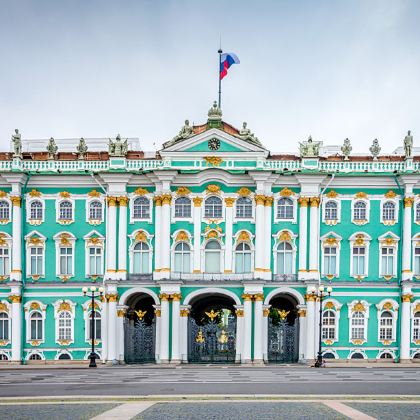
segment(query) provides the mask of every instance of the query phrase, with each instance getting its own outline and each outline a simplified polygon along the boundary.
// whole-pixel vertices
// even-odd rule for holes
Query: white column
[[[264,272],[265,260],[265,255],[264,257],[265,249],[265,241],[264,237],[265,231],[264,225],[265,213],[264,206],[266,196],[259,194],[255,196],[256,206],[255,236],[255,272]]]
[[[200,197],[196,197],[193,199],[194,205],[193,221],[194,225],[194,243],[193,241],[194,251],[193,256],[194,260],[193,269],[193,273],[201,273],[201,209],[203,199]]]
[[[180,310],[180,350],[181,360],[184,364],[188,362],[188,326],[189,312],[190,306],[189,305],[185,306],[182,306]]]
[[[411,279],[412,275],[411,262],[411,256],[412,242],[411,238],[412,234],[412,209],[414,198],[412,197],[404,197],[404,213],[403,232],[402,255],[402,281]]]
[[[301,361],[307,359],[306,352],[306,326],[307,328],[306,321],[306,315],[307,313],[306,306],[302,305],[298,307],[299,325],[299,361]]]
[[[116,198],[109,196],[107,199],[108,209],[107,216],[108,218],[106,238],[107,262],[106,278],[115,278],[116,268],[116,240],[117,236],[116,221]]]
[[[315,357],[317,356],[319,348],[319,326],[320,316],[319,312],[320,308],[320,300],[317,298],[315,301],[314,322],[314,353]]]
[[[315,346],[314,348],[315,340],[315,297],[307,295],[307,306],[306,329],[306,352],[305,356],[308,361],[313,361],[315,358]]]
[[[161,331],[160,338],[160,359],[161,363],[169,363],[169,300],[169,296],[166,294],[161,294],[160,299],[161,297],[161,318],[160,333]]]
[[[263,301],[264,297],[262,293],[255,296],[254,311],[254,354],[253,361],[257,363],[263,363]]]
[[[125,345],[124,334],[124,323],[126,312],[128,307],[124,305],[122,306],[117,306],[117,342],[117,360],[121,362],[124,362]]]
[[[307,208],[309,200],[307,197],[301,197],[299,200],[300,209],[299,220],[299,265],[298,270],[299,268],[299,273],[306,273],[307,269]]]
[[[11,358],[12,362],[21,362],[21,356],[22,330],[22,297],[19,289],[19,293],[16,289],[11,292],[16,294],[8,295],[11,302]]]
[[[272,209],[273,197],[267,196],[264,203],[264,237],[265,241],[264,248],[264,265],[263,267],[268,274],[271,270],[272,245]]]
[[[108,304],[107,300],[104,296],[103,299],[101,310],[101,315],[102,323],[101,327],[102,343],[101,354],[103,364],[104,362],[105,364],[107,360],[108,344]]]
[[[242,363],[251,363],[251,348],[252,340],[251,342],[252,336],[252,295],[248,294],[243,294],[244,304],[244,309],[243,342]]]
[[[263,358],[264,362],[268,362],[268,318],[270,313],[270,309],[271,305],[263,305],[263,317],[262,342],[262,346]]]
[[[180,341],[181,337],[180,328],[181,321],[180,312],[180,305],[181,293],[172,294],[172,342],[171,363],[180,363],[181,359],[180,350]]]
[[[310,200],[310,243],[309,266],[309,271],[313,273],[319,273],[319,236],[319,197],[311,197]]]
[[[233,240],[233,210],[234,198],[228,197],[225,200],[226,209],[225,210],[225,259],[224,268],[225,266],[224,273],[232,273],[233,251],[232,252]]]
[[[119,209],[118,237],[118,266],[119,278],[127,279],[127,214],[127,208],[128,200],[126,196],[118,197]]]
[[[162,194],[162,209],[161,232],[161,248],[160,252],[161,268],[160,272],[168,272],[169,276],[170,268],[170,254],[171,256],[170,247],[170,237],[171,215],[171,202],[172,198],[170,194]]]
[[[404,287],[402,297],[401,323],[400,352],[400,362],[408,361],[410,358],[410,342],[411,318],[410,314],[411,308],[411,300],[413,296],[410,289]]]
[[[242,358],[243,348],[243,339],[244,317],[244,312],[243,305],[235,305],[236,321],[237,321],[236,328],[236,354],[235,361],[236,363],[240,363]]]
[[[22,280],[22,249],[21,245],[22,237],[22,223],[21,200],[21,196],[10,196],[13,205],[12,226],[12,268],[10,278],[11,280],[20,281]]]
[[[117,360],[117,305],[118,295],[115,293],[111,293],[107,295],[108,305],[108,353],[107,357],[108,361],[113,362]]]
[[[155,208],[155,229],[154,252],[154,270],[159,271],[161,267],[161,234],[162,212],[162,200],[160,196],[155,196],[154,200]]]
[[[154,309],[155,319],[155,359],[156,363],[160,363],[160,354],[161,348],[160,350],[161,342],[161,309],[160,305],[153,305]]]

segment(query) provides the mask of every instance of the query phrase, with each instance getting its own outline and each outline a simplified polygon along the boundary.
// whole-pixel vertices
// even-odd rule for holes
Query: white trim
[[[282,222],[290,223],[295,224],[297,223],[297,204],[298,198],[297,194],[295,194],[288,196],[281,196],[279,190],[279,192],[273,195],[274,203],[274,220],[273,222],[274,224]],[[292,200],[293,206],[293,217],[290,219],[282,218],[278,218],[278,210],[279,200],[283,198]]]
[[[380,351],[379,351],[376,357],[377,360],[388,360],[386,359],[381,359],[381,355],[384,354],[390,354],[392,356],[392,360],[395,360],[396,357],[395,352],[394,350],[388,349],[384,349]]]
[[[83,237],[85,244],[85,270],[86,276],[98,276],[100,277],[104,275],[105,263],[105,237],[95,230],[93,230]],[[101,248],[101,274],[95,273],[90,273],[90,256],[89,252],[90,248]],[[98,238],[98,242],[95,244],[89,244],[89,240],[94,236]]]
[[[12,260],[13,256],[12,247],[12,236],[9,234],[5,232],[1,232],[2,236],[3,235],[2,239],[7,243],[4,245],[0,246],[0,248],[4,248],[8,249],[8,266],[6,271],[6,266],[4,271],[8,273],[3,276],[7,278],[11,276],[10,275],[12,267]]]
[[[297,234],[293,233],[290,229],[283,229],[272,235],[274,239],[274,244],[272,249],[273,263],[274,261],[273,272],[275,275],[280,274],[277,272],[278,264],[277,257],[278,251],[277,249],[281,242],[289,243],[292,248],[292,275],[296,273],[296,259],[298,250],[297,249],[296,242]],[[280,241],[280,235],[284,232],[289,233],[291,240],[289,241]]]
[[[85,335],[85,342],[89,343],[90,345],[89,333],[90,335],[90,314],[92,310],[91,305],[91,299],[89,299],[82,305],[83,311]],[[102,332],[104,324],[102,309],[103,308],[102,303],[99,299],[95,299],[94,301],[97,306],[98,304],[98,309],[95,311],[99,312],[100,316],[101,326],[101,339],[97,340],[102,343]],[[95,332],[96,334],[96,329]]]
[[[128,194],[129,200],[129,216],[130,218],[129,223],[131,224],[138,223],[142,223],[142,222],[151,224],[153,220],[153,193],[148,193],[143,195],[139,195],[132,193]],[[134,218],[134,202],[137,198],[141,198],[139,197],[143,197],[149,200],[149,218],[139,219],[141,218]]]
[[[102,195],[98,197],[90,197],[90,196],[86,199],[85,204],[86,222],[92,225],[96,225],[104,222],[105,212],[105,207],[106,209],[105,203],[104,196]],[[93,202],[98,202],[100,203],[102,207],[101,214],[101,219],[90,219],[89,215],[90,213],[90,204]]]
[[[204,273],[213,274],[217,274],[224,273],[225,261],[224,262],[225,254],[225,246],[219,234],[219,238],[213,238],[205,239],[202,241],[201,248],[201,266],[203,270]],[[205,271],[206,263],[206,245],[212,241],[216,241],[220,246],[220,259],[219,263],[220,267],[218,272],[215,272],[209,273]],[[206,235],[214,229],[211,229],[210,231],[202,235]]]
[[[4,313],[7,314],[8,326],[8,338],[7,340],[3,340],[1,341],[5,341],[6,345],[11,343],[11,338],[12,340],[11,333],[11,327],[12,321],[11,312],[12,308],[11,305],[8,300],[1,300],[0,303],[5,304],[7,308],[7,310],[5,311],[0,311],[0,313]]]
[[[225,221],[226,210],[226,206],[224,200],[225,196],[222,190],[221,190],[219,194],[215,193],[211,193],[206,195],[201,198],[203,198],[202,207],[201,205],[202,210],[201,214],[202,218],[202,223],[207,223],[207,224],[211,221],[216,220],[220,223]],[[216,197],[221,200],[222,212],[221,218],[205,217],[205,215],[206,201],[212,197]]]
[[[298,305],[305,305],[305,301],[302,295],[296,290],[286,286],[281,286],[271,291],[266,297],[264,301],[264,305],[269,305],[270,301],[273,297],[281,294],[285,294],[290,295],[296,299],[298,303]]]
[[[396,341],[396,333],[398,318],[398,312],[399,304],[395,300],[391,299],[383,299],[382,301],[375,305],[377,309],[377,338],[378,342],[388,341],[387,339],[380,339],[380,332],[381,324],[380,326],[381,317],[384,312],[389,312],[392,316],[392,337],[390,341],[392,343]],[[386,302],[392,303],[392,309],[386,309],[383,307]]]
[[[243,222],[247,222],[253,224],[255,224],[255,215],[256,207],[254,198],[255,194],[251,193],[247,196],[241,196],[237,195],[235,198],[235,201],[233,209],[233,223]],[[251,202],[252,212],[252,216],[249,218],[238,218],[237,215],[237,201],[242,198],[246,198],[250,200]]]
[[[75,276],[75,246],[76,238],[72,232],[66,231],[60,231],[52,237],[55,242],[55,246],[56,266],[56,276],[59,277],[71,278]],[[61,246],[66,247],[72,247],[72,271],[71,275],[65,274],[60,273],[60,253],[59,251]],[[69,246],[60,243],[62,234],[66,234],[70,236],[68,236]]]
[[[369,309],[370,305],[367,301],[363,300],[359,301],[360,300],[353,300],[352,302],[348,302],[347,304],[348,308],[349,330],[349,342],[354,343],[355,340],[361,340],[363,344],[364,342],[365,344],[368,340],[368,329],[369,313]],[[354,312],[360,312],[365,315],[364,316],[364,335],[363,339],[352,339],[352,316]],[[357,304],[360,302],[364,307],[364,311],[354,311],[353,313],[353,307]]]
[[[351,221],[352,223],[360,226],[360,225],[364,225],[370,222],[370,200],[368,199],[360,198],[356,198],[352,197],[351,204]],[[364,202],[366,205],[366,219],[365,221],[361,221],[354,219],[354,205],[358,202]]]
[[[224,295],[229,297],[233,299],[235,303],[235,305],[242,305],[242,303],[238,296],[233,292],[229,290],[221,288],[209,287],[211,288],[205,288],[193,291],[188,294],[184,299],[183,305],[190,305],[192,300],[197,297],[203,295],[207,294],[216,295],[214,294]]]
[[[326,311],[331,311],[334,313],[335,317],[335,336],[333,340],[329,339],[327,339],[323,340],[325,346],[325,340],[330,340],[334,343],[339,341],[339,333],[340,317],[342,304],[335,299],[331,298],[328,298],[323,301],[322,305],[323,309],[322,314]],[[334,309],[326,309],[325,306],[328,302],[330,302],[334,304]]]
[[[397,276],[398,253],[398,243],[400,238],[392,232],[389,231],[378,237],[379,249],[378,248],[379,256],[379,277],[383,278],[387,275],[382,274],[382,248],[391,248],[394,250],[393,257],[393,273],[392,278],[396,278]],[[387,237],[391,237],[395,242],[394,244],[388,245],[383,242]]]
[[[43,304],[40,300],[31,300],[26,302],[24,306],[25,319],[26,325],[26,343],[31,343],[31,341],[36,341],[41,344],[45,342],[46,334],[45,326],[46,316],[46,312],[47,304]],[[35,312],[41,313],[42,329],[42,339],[31,339],[31,315]],[[39,305],[39,309],[31,309],[31,305],[34,303]]]
[[[44,223],[45,219],[45,211],[46,203],[44,198],[40,196],[41,197],[30,197],[26,199],[26,222],[31,225],[36,225],[36,226],[41,224]],[[31,204],[36,201],[38,201],[41,203],[42,207],[42,215],[41,220],[36,219],[32,219],[30,218],[31,210]]]
[[[367,360],[368,358],[365,352],[365,349],[351,349],[347,357],[347,359],[349,359],[350,360],[354,354],[360,354],[362,355],[364,360]],[[354,360],[362,360],[360,359],[353,359]]]
[[[360,247],[364,246],[366,248],[364,274],[361,278],[369,277],[369,254],[370,242],[372,238],[367,233],[358,231],[351,235],[349,239],[350,245],[350,276],[354,278],[358,278],[359,276],[354,274],[353,267],[353,247]],[[355,242],[358,235],[362,235],[365,242],[364,245],[356,245]]]
[[[235,235],[233,236],[232,255],[232,265],[231,265],[233,274],[234,273],[236,273],[236,248],[239,244],[244,243],[245,243],[250,246],[251,260],[250,269],[250,273],[254,272],[255,264],[255,249],[253,241],[254,241],[255,235],[252,234],[252,232],[246,229],[242,229],[237,231]],[[249,241],[242,241],[238,242],[239,238],[239,236],[242,232],[246,232],[248,235],[250,239]]]
[[[70,343],[71,345],[74,341],[74,325],[75,313],[76,303],[75,303],[68,299],[62,300],[64,299],[60,299],[53,303],[54,310],[55,326],[55,341],[58,345],[59,343],[59,314],[62,312],[66,312],[70,313],[71,317],[71,334]],[[64,302],[69,304],[71,309],[67,311],[63,311],[59,310],[60,305]]]
[[[193,267],[193,252],[192,236],[190,232],[188,230],[184,229],[177,229],[171,236],[172,241],[171,248],[170,253],[171,251],[171,271],[175,273],[175,248],[178,244],[183,243],[187,244],[189,246],[190,250],[190,263],[189,261],[190,271],[187,273],[192,273]],[[176,241],[176,239],[177,235],[181,232],[186,232],[187,234],[187,240],[185,241]],[[185,273],[187,272],[182,272]]]
[[[192,224],[193,222],[193,217],[194,207],[191,195],[191,193],[184,195],[177,195],[174,193],[172,197],[172,200],[173,204],[171,207],[171,221],[174,222],[187,222]],[[190,217],[176,217],[175,214],[176,200],[180,198],[187,198],[190,202]]]
[[[322,222],[327,225],[334,226],[340,223],[341,223],[341,200],[338,198],[329,198],[327,197],[322,199]],[[328,219],[328,221],[325,217],[326,210],[326,206],[329,202],[333,202],[337,204],[337,218],[336,220]]]
[[[322,352],[322,354],[323,358],[326,353],[331,353],[334,357],[334,359],[339,359],[339,357],[335,349],[323,346],[321,347],[326,349]],[[331,359],[327,358],[326,361],[330,360]]]
[[[129,255],[129,265],[130,273],[134,273],[134,246],[142,241],[136,241],[136,235],[142,231],[146,236],[146,243],[149,247],[149,271],[144,274],[149,274],[153,272],[153,255],[154,255],[153,251],[152,240],[154,235],[149,234],[146,230],[142,229],[137,229],[127,236],[130,238]]]
[[[3,201],[4,201],[8,204],[9,214],[9,218],[7,219],[1,219],[0,221],[0,225],[6,225],[12,222],[13,215],[13,211],[14,211],[12,203],[9,197],[5,196],[0,198],[0,202]],[[10,193],[12,193],[11,191]]]
[[[40,356],[42,361],[43,361],[47,360],[45,358],[44,352],[43,354],[44,348],[43,350],[33,349],[25,349],[26,353],[25,361],[33,361],[29,359],[32,355],[36,355],[36,354]],[[34,361],[36,361],[35,359]]]
[[[55,356],[54,360],[62,360],[60,359],[59,359],[61,355],[65,354],[69,355],[70,359],[63,359],[66,360],[73,360],[73,356],[71,352],[69,350],[65,349],[62,349],[58,350]]]
[[[335,247],[337,248],[336,257],[336,273],[332,276],[339,279],[340,273],[340,265],[341,245],[342,237],[336,233],[331,231],[320,237],[321,247],[321,276],[326,278],[325,268],[325,264],[324,259],[325,261],[324,248],[329,246],[330,248]],[[331,245],[326,242],[326,238],[334,237],[338,243],[335,245]]]
[[[30,252],[31,248],[43,248],[42,261],[42,274],[38,278],[45,278],[45,264],[46,244],[47,238],[36,230],[29,232],[24,238],[25,239],[26,253],[26,277],[30,277],[35,276],[31,274],[32,269],[31,264],[31,254]],[[38,244],[33,244],[29,241],[32,236],[40,237],[41,242]]]
[[[75,199],[71,196],[67,198],[62,197],[58,196],[55,201],[56,215],[56,223],[60,224],[61,225],[68,225],[74,222],[75,220],[76,203]],[[66,201],[70,202],[72,205],[72,218],[70,219],[65,219],[65,221],[61,220],[60,217],[60,205],[62,202],[66,202]]]
[[[390,198],[382,197],[380,200],[380,223],[385,225],[388,226],[392,226],[396,224],[398,224],[399,218],[399,199],[395,198]],[[394,207],[395,215],[395,219],[392,221],[384,221],[383,218],[383,207],[386,202],[390,202],[394,204],[395,208]]]
[[[120,306],[126,305],[126,303],[129,297],[135,294],[139,294],[142,293],[148,295],[153,298],[155,305],[160,305],[160,301],[158,295],[150,289],[142,287],[134,287],[127,290],[120,296],[118,304]]]

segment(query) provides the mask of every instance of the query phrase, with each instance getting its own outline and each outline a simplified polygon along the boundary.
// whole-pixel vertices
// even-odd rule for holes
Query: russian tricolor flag
[[[240,62],[239,58],[236,55],[232,53],[222,53],[220,57],[220,80],[221,80],[227,75],[228,71],[228,70],[232,64],[239,64]]]

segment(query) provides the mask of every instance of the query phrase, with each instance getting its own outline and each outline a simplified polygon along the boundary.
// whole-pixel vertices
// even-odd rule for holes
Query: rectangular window
[[[386,319],[381,319],[380,325],[380,340],[392,340],[392,318],[384,318]]]
[[[101,275],[103,274],[102,253],[102,248],[98,247],[90,247],[89,250],[89,274],[92,275]]]
[[[335,247],[325,247],[324,250],[324,275],[336,275],[337,273],[336,266],[337,268],[337,248]]]
[[[33,247],[31,248],[30,249],[30,274],[33,275],[43,275],[43,248],[41,247]]]
[[[388,247],[382,247],[381,250],[381,275],[386,276],[393,276],[394,274],[394,248]]]
[[[42,319],[31,319],[31,330],[30,339],[33,340],[42,340],[43,336]]]
[[[415,249],[414,258],[414,274],[416,275],[420,275],[420,247],[416,247]]]
[[[59,274],[62,275],[72,275],[73,273],[73,251],[71,247],[60,247],[59,252],[60,265],[60,269]]]
[[[353,275],[357,276],[361,275],[365,275],[365,266],[366,248],[364,247],[353,247]]]
[[[10,263],[9,258],[9,249],[7,248],[0,248],[0,275],[2,276],[6,276],[10,274],[10,270],[9,263]]]
[[[0,340],[8,340],[9,338],[9,322],[8,317],[6,313],[0,313]]]

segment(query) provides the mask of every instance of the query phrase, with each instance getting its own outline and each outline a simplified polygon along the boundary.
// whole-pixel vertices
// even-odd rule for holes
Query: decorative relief
[[[280,196],[283,197],[289,197],[293,195],[295,195],[295,193],[293,191],[286,187],[284,187],[279,193]]]
[[[189,241],[189,237],[187,233],[188,232],[181,230],[183,231],[179,231],[175,239],[176,242],[187,242]]]
[[[350,341],[355,345],[361,345],[365,342],[363,340],[359,339],[355,339]]]
[[[383,239],[382,239],[381,243],[384,245],[389,246],[395,245],[397,243],[396,239],[395,239],[392,237],[387,237]]]
[[[140,242],[147,242],[147,236],[145,232],[144,231],[140,231],[136,234],[135,239],[135,241]]]
[[[118,204],[122,207],[127,207],[128,205],[128,197],[126,196],[121,196],[117,197]]]
[[[143,196],[149,193],[148,192],[146,189],[140,187],[138,188],[134,191],[134,195],[141,196]]]
[[[89,198],[90,197],[96,197],[96,198],[100,197],[101,194],[95,189],[94,189],[92,190],[88,193]]]
[[[8,313],[8,306],[4,303],[0,302],[0,312],[4,312]]]
[[[29,192],[29,196],[33,198],[38,198],[42,196],[41,192],[35,189],[33,189]]]
[[[231,197],[226,197],[225,200],[226,207],[233,207],[234,201],[235,203],[235,198]]]
[[[411,302],[412,298],[413,300],[413,295],[408,293],[409,294],[405,294],[401,296],[402,303],[403,302]]]
[[[204,159],[207,165],[218,166],[223,162],[223,159],[219,157],[211,156],[206,156],[202,159]]]
[[[358,301],[360,302],[358,302],[353,306],[352,311],[353,312],[365,312],[366,310],[366,309],[362,302]]]
[[[300,197],[298,201],[298,202],[301,208],[302,207],[308,207],[309,202],[309,198],[307,197]]]
[[[172,200],[172,198],[171,194],[163,194],[161,195],[162,205],[170,205]]]
[[[4,198],[7,197],[7,193],[5,191],[1,190],[0,191],[0,198]]]
[[[269,207],[271,207],[273,203],[273,199],[274,200],[272,196],[267,196],[265,197],[264,206]]]
[[[61,302],[58,308],[58,311],[67,311],[72,312],[72,309],[70,303],[64,301],[62,302]]]
[[[13,206],[18,207],[22,206],[21,205],[21,197],[19,196],[10,196],[10,200],[11,200]]]
[[[251,239],[249,233],[246,231],[241,231],[238,235],[237,243],[238,242],[250,242]]]
[[[203,200],[203,198],[201,197],[194,197],[193,199],[194,207],[201,207]]]
[[[70,198],[71,196],[71,194],[67,191],[61,191],[63,192],[59,192],[59,196],[62,198]]]
[[[329,246],[333,246],[338,244],[338,239],[336,237],[330,236],[332,237],[327,237],[324,241],[324,245]]]
[[[9,342],[10,341],[4,340],[0,340],[0,346],[6,346]]]
[[[266,198],[265,196],[261,194],[257,194],[256,196],[255,194],[254,200],[255,198],[256,205],[264,205],[265,203],[265,198]]]
[[[28,239],[28,243],[32,245],[40,245],[44,243],[43,239],[37,236],[33,236]]]
[[[241,187],[237,192],[237,194],[241,197],[247,197],[251,194],[251,190],[249,188],[245,187]]]
[[[319,197],[310,197],[310,206],[313,207],[319,207],[320,200]]]
[[[244,315],[244,310],[242,309],[236,309],[235,312],[236,316],[239,317],[243,317]],[[267,311],[267,309],[264,309],[263,312],[263,316],[267,316],[269,315],[265,315],[265,311]]]
[[[327,309],[335,309],[335,306],[333,302],[331,301],[329,301],[325,303],[324,308]]]
[[[72,343],[72,341],[70,340],[58,340],[57,343],[61,346],[66,346]]]
[[[117,309],[117,316],[120,317],[120,318],[125,316],[126,314],[126,309]]]
[[[220,193],[220,188],[219,186],[214,184],[209,184],[211,185],[208,185],[206,189],[207,193],[214,193],[212,194]]]
[[[11,303],[21,303],[22,300],[22,296],[20,295],[9,295],[9,299]]]
[[[414,202],[414,198],[412,197],[405,197],[404,200],[404,207],[412,207]]]
[[[328,198],[337,198],[339,194],[334,190],[330,190],[326,195]]]
[[[66,233],[62,233],[59,238],[60,238],[60,244],[63,245],[70,245],[70,238],[71,238],[70,234]]]
[[[109,207],[115,207],[117,203],[117,198],[113,196],[108,196],[107,199],[107,203]]]
[[[360,199],[367,199],[368,197],[367,193],[363,192],[358,192],[355,194],[355,198]]]
[[[306,309],[299,309],[298,312],[298,316],[301,317],[306,317]]]
[[[355,239],[354,244],[358,246],[361,246],[365,245],[365,239],[363,234],[357,234]]]
[[[395,198],[397,194],[392,190],[390,190],[384,194],[385,198],[392,199],[394,199]]]
[[[30,306],[30,310],[40,310],[41,308],[38,302],[32,302]]]
[[[219,238],[219,233],[215,230],[211,230],[207,233],[206,238],[209,239],[214,239]]]
[[[284,230],[279,233],[279,241],[281,242],[285,241],[283,242],[291,241],[292,238],[289,232]]]
[[[192,192],[186,187],[179,187],[176,191],[176,195],[179,196],[186,196],[190,194]]]

